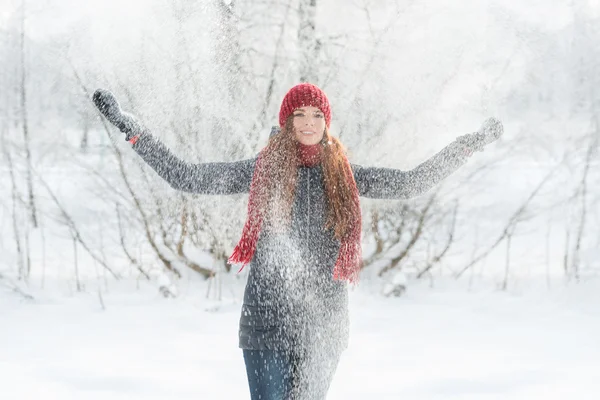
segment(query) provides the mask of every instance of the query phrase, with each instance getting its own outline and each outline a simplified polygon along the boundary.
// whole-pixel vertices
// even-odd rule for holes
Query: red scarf
[[[258,205],[260,189],[264,184],[266,175],[264,170],[268,167],[264,161],[264,149],[258,156],[250,188],[247,219],[239,242],[228,260],[229,264],[242,264],[238,273],[251,261],[255,252],[263,220],[263,216],[261,211],[265,208]],[[349,162],[346,158],[345,172],[348,184],[351,185],[353,197],[357,212],[351,224],[351,228],[341,241],[340,248],[333,272],[333,279],[338,280],[347,280],[352,283],[357,283],[361,265],[361,247],[360,243],[361,229],[361,218],[359,204],[359,195]],[[312,168],[321,162],[322,153],[320,144],[310,146],[298,144],[298,165]]]

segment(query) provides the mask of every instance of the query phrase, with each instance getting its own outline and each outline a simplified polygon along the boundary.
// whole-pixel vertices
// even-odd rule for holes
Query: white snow
[[[600,315],[597,311],[600,282],[579,283],[511,293],[480,289],[475,293],[453,283],[428,289],[425,282],[412,282],[406,295],[400,298],[385,298],[375,295],[372,286],[359,287],[351,296],[351,342],[340,363],[329,393],[329,399],[598,399],[600,394]],[[156,289],[142,286],[137,292],[128,287],[103,295],[105,307],[103,311],[96,293],[50,298],[47,291],[38,293],[35,302],[23,301],[14,293],[0,291],[0,386],[3,399],[166,399],[249,399],[242,353],[237,347],[237,324],[240,304],[234,300],[215,303],[204,299],[204,288],[193,288],[180,298],[166,300],[157,296]]]
[[[417,166],[459,135],[474,131],[488,114],[501,117],[507,134],[442,184],[438,202],[445,211],[456,198],[460,205],[454,246],[426,279],[417,282],[398,272],[391,280],[376,278],[379,266],[371,265],[363,284],[351,294],[351,337],[329,392],[329,399],[600,400],[600,249],[597,163],[589,173],[587,218],[580,256],[582,283],[565,282],[565,254],[573,258],[580,213],[580,187],[593,110],[597,63],[597,23],[600,1],[492,0],[400,2],[398,11],[391,1],[319,1],[318,28],[324,44],[319,77],[334,106],[333,133],[344,133],[343,140],[356,164],[407,169]],[[12,189],[4,154],[0,159],[0,275],[0,318],[0,400],[26,399],[61,400],[249,399],[246,374],[237,336],[244,273],[223,277],[223,303],[205,299],[207,286],[185,266],[181,281],[169,280],[150,245],[99,120],[93,121],[72,70],[77,70],[88,88],[107,87],[131,94],[126,104],[182,158],[191,161],[229,161],[251,155],[266,142],[268,129],[256,130],[273,64],[280,64],[265,126],[276,123],[280,98],[297,78],[298,53],[293,23],[286,27],[286,46],[277,46],[279,23],[296,12],[276,2],[240,2],[239,12],[251,10],[242,27],[243,75],[230,77],[215,62],[216,2],[121,1],[85,2],[77,0],[38,1],[0,0],[0,59],[6,62],[0,74],[3,144],[13,157],[20,197],[26,200],[25,161],[21,145],[19,81],[20,6],[26,4],[25,42],[29,116],[37,204],[42,229],[29,228],[26,202],[17,202],[16,226],[13,230]],[[141,162],[113,128],[132,187],[154,213],[154,196],[165,201],[166,225],[179,220],[180,196],[154,174],[145,176],[138,167]],[[208,218],[201,233],[234,246],[246,216],[246,199],[194,198]],[[506,241],[456,282],[443,281],[435,274],[452,275],[491,246],[535,187],[563,160],[553,177],[525,211],[507,250]],[[15,232],[31,256],[30,302],[3,285],[17,276],[19,266]],[[118,283],[79,245],[74,246],[70,227],[42,184],[42,178],[71,216],[90,251],[125,278]],[[401,270],[419,269],[442,238],[429,236],[415,248]],[[218,271],[223,263],[210,257],[207,248],[185,242],[186,257]],[[152,284],[135,280],[137,273],[120,248],[121,222],[125,246],[153,278]],[[89,150],[83,153],[78,149],[85,112],[90,120]],[[502,281],[509,253],[508,292],[499,291],[482,280]],[[223,84],[239,83],[238,98],[230,100]],[[399,285],[408,288],[402,297],[384,297]],[[178,297],[163,299],[157,287],[165,287]],[[187,128],[176,134],[172,123],[183,120]],[[124,221],[116,221],[116,204],[123,206]],[[214,126],[232,135],[212,135]],[[77,278],[85,292],[75,292]]]

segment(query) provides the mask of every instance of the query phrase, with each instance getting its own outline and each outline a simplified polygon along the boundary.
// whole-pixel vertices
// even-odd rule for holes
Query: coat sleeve
[[[468,157],[464,151],[464,146],[457,142],[453,142],[435,155],[412,170],[405,171],[388,168],[366,167],[353,164],[352,169],[360,196],[377,199],[409,199],[424,194],[435,186],[465,163]]]
[[[220,162],[195,164],[184,161],[174,156],[164,144],[148,133],[142,134],[133,146],[134,151],[174,189],[197,194],[233,194],[249,192],[250,185],[254,170],[256,159],[250,159],[234,162]]]

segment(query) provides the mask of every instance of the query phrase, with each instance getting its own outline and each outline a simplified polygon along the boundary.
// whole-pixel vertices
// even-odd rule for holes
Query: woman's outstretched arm
[[[254,170],[256,159],[250,159],[234,162],[219,162],[195,164],[184,161],[175,156],[164,144],[146,132],[140,135],[132,147],[140,157],[176,190],[200,194],[232,194],[249,192],[250,185]]]
[[[115,126],[126,135],[125,139],[131,143],[134,149],[148,165],[152,168],[175,189],[198,194],[232,194],[248,192],[253,175],[256,159],[251,159],[235,162],[210,163],[196,164],[186,162],[173,155],[164,144],[152,136],[148,130],[132,115],[122,111],[120,106],[113,94],[109,90],[99,89],[93,94],[93,101],[101,113]]]
[[[360,195],[368,198],[391,199],[406,199],[418,196],[428,191],[464,164],[473,151],[483,151],[483,146],[492,142],[501,136],[503,131],[502,124],[498,120],[491,118],[486,120],[478,132],[462,136],[447,146],[435,155],[412,170],[406,171],[388,168],[363,167],[358,165],[351,165]]]

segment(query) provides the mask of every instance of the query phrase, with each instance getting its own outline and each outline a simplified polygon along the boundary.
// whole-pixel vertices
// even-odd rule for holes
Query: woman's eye
[[[294,117],[304,117],[304,114],[294,114]]]
[[[318,118],[323,118],[323,115],[321,114],[316,114],[315,117]]]

